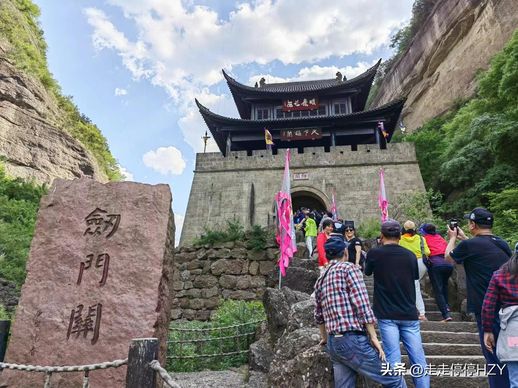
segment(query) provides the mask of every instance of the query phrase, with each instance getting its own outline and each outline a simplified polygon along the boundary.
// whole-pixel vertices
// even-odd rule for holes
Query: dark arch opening
[[[317,194],[307,191],[297,191],[292,193],[292,205],[294,212],[302,207],[308,208],[312,210],[327,211],[325,203]]]

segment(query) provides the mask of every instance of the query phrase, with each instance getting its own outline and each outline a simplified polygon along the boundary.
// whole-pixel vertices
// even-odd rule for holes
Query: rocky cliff
[[[476,86],[476,76],[479,71],[487,68],[492,57],[503,48],[518,25],[518,0],[444,0],[437,3],[431,14],[418,32],[407,50],[391,68],[384,78],[373,101],[372,106],[381,105],[400,96],[406,96],[407,100],[402,116],[407,129],[412,130],[420,126],[428,120],[443,113],[453,106],[455,102],[472,96]]]
[[[106,177],[100,170],[95,160],[82,144],[60,128],[58,124],[60,112],[54,98],[50,95],[39,81],[19,71],[8,58],[9,43],[4,40],[0,40],[0,155],[4,161],[6,170],[9,175],[25,178],[32,179],[39,183],[50,183],[56,177],[69,179],[89,176],[100,181],[107,181]]]
[[[38,21],[40,10],[31,0],[1,0],[0,5],[0,158],[8,175],[33,180],[38,183],[50,183],[56,177],[69,179],[87,176],[100,181],[118,177],[118,166],[98,128],[81,114],[70,98],[62,95],[59,86],[49,71],[46,56],[46,43]]]

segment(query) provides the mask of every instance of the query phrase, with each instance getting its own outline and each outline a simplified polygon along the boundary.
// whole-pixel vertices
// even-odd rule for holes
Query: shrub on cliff
[[[64,96],[60,87],[49,71],[46,56],[47,45],[44,39],[44,35],[38,21],[40,14],[39,7],[30,0],[2,0],[0,4],[0,38],[5,38],[11,46],[7,54],[17,68],[39,80],[50,94],[54,96],[63,113],[61,117],[62,121],[59,125],[84,145],[95,157],[100,167],[111,180],[121,180],[121,175],[117,162],[109,150],[106,140],[97,127],[85,116],[81,114],[70,96]]]
[[[0,277],[15,282],[20,288],[25,279],[25,267],[34,230],[40,198],[46,191],[46,187],[25,182],[20,179],[10,179],[6,176],[2,166],[0,163]]]
[[[219,225],[214,226],[211,228],[206,227],[201,235],[193,241],[195,246],[212,245],[219,243],[241,241],[245,241],[247,249],[258,251],[265,250],[269,242],[273,240],[273,235],[271,231],[258,225],[253,225],[251,229],[245,231],[243,225],[237,220],[227,220],[226,225],[224,228]]]
[[[442,117],[430,121],[413,133],[404,137],[404,141],[413,141],[416,146],[416,151],[426,187],[439,190],[445,200],[435,208],[436,214],[445,218],[453,216],[458,217],[477,206],[488,206],[495,214],[496,223],[495,227],[502,236],[511,240],[516,239],[516,216],[518,212],[518,200],[508,200],[517,198],[515,193],[518,189],[518,158],[516,152],[518,148],[518,29],[502,52],[496,55],[492,61],[489,70],[480,75],[477,95],[459,108]]]

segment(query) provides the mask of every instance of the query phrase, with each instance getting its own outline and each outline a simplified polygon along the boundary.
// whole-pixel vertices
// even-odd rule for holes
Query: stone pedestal
[[[5,362],[38,365],[78,365],[96,363],[126,358],[130,342],[133,338],[156,337],[160,340],[159,360],[164,366],[170,310],[170,286],[174,241],[174,223],[171,208],[171,194],[168,185],[153,186],[128,182],[101,184],[91,179],[70,181],[57,180],[42,200],[27,266],[27,278],[22,290]],[[90,372],[91,387],[124,387],[127,367]],[[18,371],[4,370],[0,381],[10,387],[42,387],[45,375]],[[52,375],[52,387],[79,387],[82,381],[81,372]]]

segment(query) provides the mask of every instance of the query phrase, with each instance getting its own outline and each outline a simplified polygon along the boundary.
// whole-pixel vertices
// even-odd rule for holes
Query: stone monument
[[[135,338],[156,337],[160,340],[159,362],[164,366],[170,313],[170,283],[173,260],[174,238],[174,223],[171,208],[171,194],[168,185],[150,185],[128,182],[102,184],[89,179],[70,181],[56,180],[46,196],[42,199],[27,266],[27,278],[23,286],[6,358],[9,363],[56,366],[91,364],[127,358],[130,341]],[[117,388],[125,385],[126,367],[90,371],[91,387]],[[45,376],[41,373],[34,373],[6,370],[1,375],[2,384],[9,387],[42,387]],[[81,387],[82,373],[60,373],[52,376],[52,387]]]

